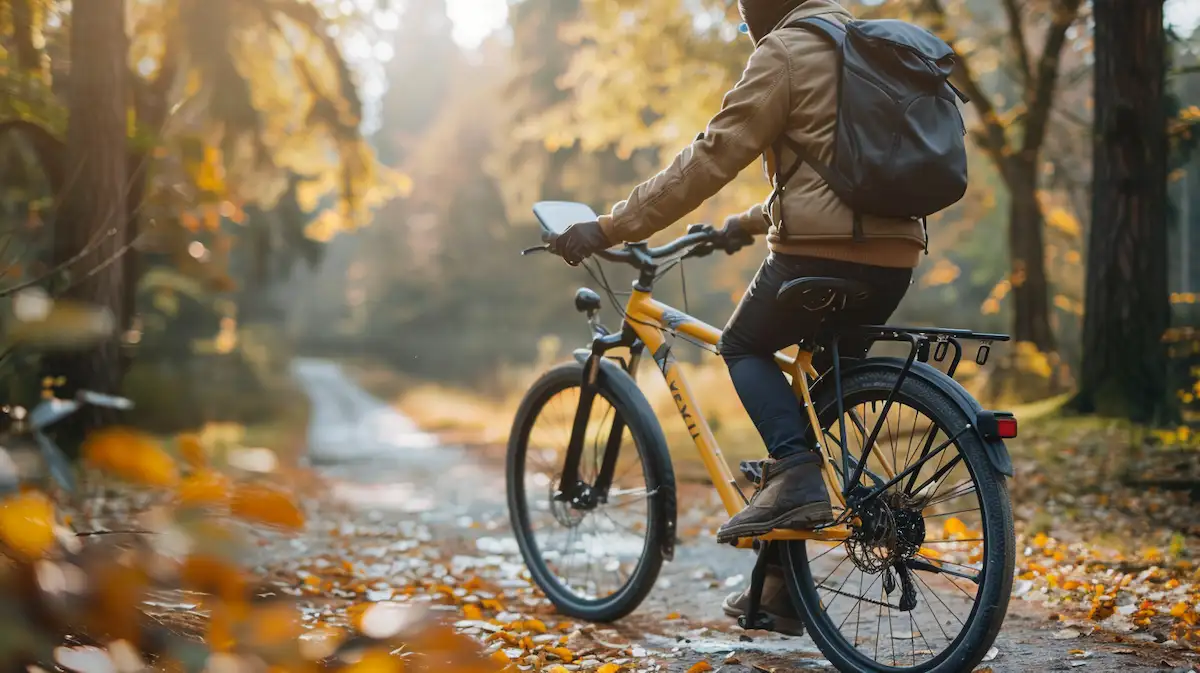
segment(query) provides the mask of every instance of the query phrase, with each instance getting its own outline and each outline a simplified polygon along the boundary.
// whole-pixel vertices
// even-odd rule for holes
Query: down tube
[[[633,322],[630,324],[651,353],[659,371],[663,374],[673,398],[704,463],[709,475],[721,498],[722,502],[730,516],[742,510],[745,502],[706,421],[700,411],[692,392],[660,331],[654,327]]]

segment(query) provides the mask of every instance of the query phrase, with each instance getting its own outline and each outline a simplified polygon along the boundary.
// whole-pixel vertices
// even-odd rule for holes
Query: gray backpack
[[[799,158],[787,171],[781,171],[777,160],[776,187],[772,199],[781,197],[787,183],[806,162],[854,212],[854,237],[862,240],[862,215],[922,220],[962,199],[967,187],[966,129],[956,100],[969,100],[948,81],[957,60],[951,46],[923,28],[898,20],[852,21],[845,25],[820,17],[810,17],[787,24],[785,28],[803,28],[823,36],[835,45],[841,62],[833,159],[829,166],[819,161],[797,143],[784,135],[775,144],[775,157],[786,144]]]

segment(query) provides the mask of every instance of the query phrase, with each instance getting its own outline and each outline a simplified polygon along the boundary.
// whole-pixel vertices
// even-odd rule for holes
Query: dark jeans
[[[779,459],[809,448],[804,439],[807,418],[787,380],[773,358],[774,352],[814,337],[820,314],[794,308],[785,308],[775,299],[779,289],[785,282],[796,278],[816,276],[850,278],[872,286],[870,297],[827,319],[829,325],[881,324],[887,321],[902,299],[911,282],[912,270],[871,266],[817,258],[783,255],[771,253],[761,266],[727,325],[720,343],[720,352],[728,367],[734,387],[748,414],[761,435],[772,458]],[[843,339],[839,343],[839,353],[844,359],[865,357],[870,343]],[[824,352],[814,357],[814,367],[822,373],[832,366],[831,354]]]

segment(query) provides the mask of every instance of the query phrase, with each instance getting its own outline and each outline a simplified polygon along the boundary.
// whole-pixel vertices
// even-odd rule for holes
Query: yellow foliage
[[[961,270],[957,265],[947,259],[944,258],[939,260],[929,271],[925,273],[921,280],[921,286],[926,288],[945,285],[953,282],[960,276]]]
[[[1054,371],[1048,355],[1038,350],[1035,344],[1031,342],[1016,342],[1015,347],[1016,363],[1020,370],[1033,373],[1044,378],[1049,378]]]
[[[1064,295],[1059,294],[1054,297],[1053,303],[1058,308],[1069,313],[1080,316],[1083,315],[1084,309],[1083,304]]]
[[[146,434],[125,427],[111,427],[94,432],[85,441],[82,449],[84,461],[92,467],[137,484],[164,487],[174,485],[178,480],[178,472],[172,457],[164,451],[155,439]]]
[[[1059,207],[1054,207],[1046,214],[1046,221],[1049,226],[1056,229],[1069,236],[1074,237],[1078,237],[1081,232],[1081,227],[1079,222],[1075,216],[1063,208]]]
[[[54,507],[46,496],[38,492],[30,491],[11,496],[0,502],[0,541],[18,555],[26,559],[36,559],[45,556],[52,548],[55,542],[54,529]]]
[[[610,662],[603,665],[597,669],[597,673],[618,673],[620,670],[620,666],[616,664]]]
[[[305,522],[303,514],[291,495],[281,490],[265,484],[251,483],[238,486],[232,497],[231,510],[234,515],[251,521],[279,527],[298,529],[303,527]]]

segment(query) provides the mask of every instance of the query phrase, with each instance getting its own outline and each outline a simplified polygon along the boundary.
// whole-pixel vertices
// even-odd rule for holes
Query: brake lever
[[[522,250],[521,255],[523,256],[534,253],[539,252],[549,252],[549,245],[543,243],[543,245],[531,247],[526,249]]]

